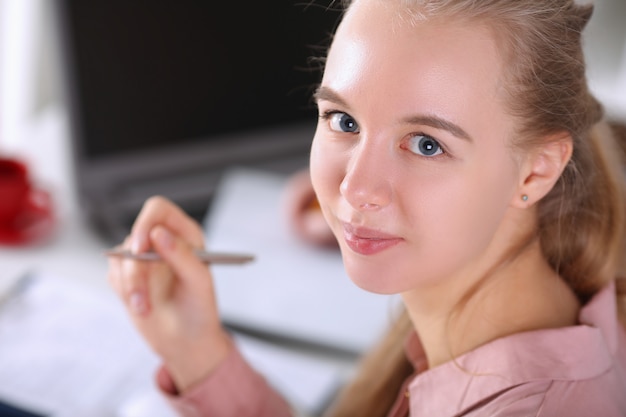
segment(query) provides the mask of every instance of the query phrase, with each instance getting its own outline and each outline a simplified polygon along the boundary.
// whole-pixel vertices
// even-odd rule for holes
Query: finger
[[[185,241],[179,238],[164,227],[160,226],[156,226],[152,231],[150,235],[152,245],[174,272],[174,273],[182,283],[199,290],[204,291],[209,290],[211,298],[213,295],[213,290],[210,272],[205,264],[197,258],[193,251],[193,248]]]
[[[322,212],[319,210],[311,210],[302,216],[302,227],[303,237],[311,243],[322,246],[337,246],[337,240],[331,229],[323,216]]]
[[[296,217],[302,212],[306,210],[316,198],[312,185],[308,170],[305,170],[293,175],[286,185],[284,192],[284,203],[287,213],[291,218]]]
[[[141,316],[149,315],[150,305],[148,294],[148,269],[151,263],[127,259],[122,261],[122,294],[127,306],[132,313]]]
[[[115,270],[113,278],[119,295],[125,303],[129,311],[134,314],[140,316],[149,314],[150,309],[150,305],[148,293],[148,279],[149,273],[148,269],[149,265],[145,262],[140,262],[129,259],[113,259],[112,263]],[[127,236],[121,246],[124,249],[128,249],[132,243],[132,236]]]
[[[188,240],[191,245],[196,248],[202,248],[204,245],[204,236],[201,229],[198,224],[176,205],[164,197],[155,196],[146,201],[132,228],[131,234],[132,238],[131,249],[133,252],[138,253],[148,250],[150,246],[149,234],[153,227],[157,225],[162,225],[175,234],[183,237]]]
[[[150,313],[150,306],[147,281],[144,276],[139,276],[144,272],[134,264],[139,264],[140,262],[130,260],[122,261],[117,258],[111,258],[109,261],[108,279],[111,286],[120,299],[124,302],[129,311],[136,315],[144,316]]]

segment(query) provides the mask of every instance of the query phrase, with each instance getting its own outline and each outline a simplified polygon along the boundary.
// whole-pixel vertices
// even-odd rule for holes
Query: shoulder
[[[598,378],[580,381],[537,381],[525,383],[511,388],[464,414],[469,417],[487,416],[492,417],[526,417],[530,416],[541,417],[546,417],[566,415],[570,417],[596,416],[611,417],[626,416],[626,400],[623,394],[624,382],[615,380],[615,376],[609,373]]]
[[[570,416],[626,416],[626,340],[626,332],[617,319],[615,312],[614,289],[609,285],[582,309],[580,319],[581,325],[574,328],[529,333],[518,340],[516,346],[532,354],[519,361],[512,374],[524,374],[524,377],[482,402],[472,415],[481,416],[534,416],[541,417],[565,415]]]

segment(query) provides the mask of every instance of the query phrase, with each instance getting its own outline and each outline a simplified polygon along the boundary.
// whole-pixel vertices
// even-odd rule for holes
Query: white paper
[[[4,305],[0,311],[0,399],[48,415],[74,417],[174,417],[169,406],[156,390],[153,376],[159,361],[140,339],[118,301],[110,294],[101,293],[39,273],[27,289]],[[129,407],[150,397],[150,404],[140,409]]]
[[[40,273],[31,276],[31,284],[0,307],[0,399],[32,411],[57,417],[171,417],[175,415],[155,386],[154,375],[160,361],[150,350],[133,327],[122,305],[112,293],[105,293]],[[330,361],[248,337],[235,335],[235,339],[243,355],[294,408],[308,414],[316,413],[328,401],[345,378],[345,370]]]

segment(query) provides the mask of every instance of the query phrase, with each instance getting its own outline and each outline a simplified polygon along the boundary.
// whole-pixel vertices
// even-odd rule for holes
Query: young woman
[[[626,333],[617,318],[624,317],[625,193],[619,153],[598,104],[587,89],[580,34],[591,15],[592,7],[577,5],[571,0],[355,0],[348,8],[328,54],[324,76],[316,95],[320,117],[311,152],[311,179],[323,213],[340,246],[345,266],[352,280],[366,291],[401,294],[407,311],[378,348],[364,361],[362,371],[329,411],[330,416],[626,416]],[[289,407],[243,360],[218,322],[210,271],[192,256],[191,249],[204,245],[200,228],[168,201],[156,197],[147,203],[125,245],[138,252],[153,248],[166,259],[162,264],[112,260],[110,278],[140,332],[164,361],[157,382],[183,415],[230,416],[290,416]]]

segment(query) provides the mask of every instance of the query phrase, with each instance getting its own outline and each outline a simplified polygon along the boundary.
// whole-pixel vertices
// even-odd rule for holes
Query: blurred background
[[[235,10],[243,5],[219,6],[190,2],[185,6],[169,7],[167,2],[87,2],[56,0],[0,0],[0,154],[20,156],[31,161],[32,175],[59,188],[53,196],[61,212],[78,207],[90,223],[111,241],[122,238],[144,199],[155,193],[168,195],[200,220],[225,167],[236,165],[255,166],[288,173],[306,166],[309,143],[313,133],[315,112],[309,97],[320,75],[318,61],[309,58],[322,56],[339,14],[319,5],[300,5],[282,0],[277,7],[256,6],[247,19]],[[621,122],[626,117],[626,2],[619,0],[595,0],[596,10],[584,36],[591,87],[603,103],[610,118]]]
[[[250,165],[288,173],[306,166],[307,153],[315,122],[315,110],[310,98],[320,76],[319,61],[339,14],[319,5],[301,5],[285,0],[268,6],[253,2],[213,4],[189,1],[174,5],[168,2],[86,2],[66,0],[20,1],[3,0],[2,72],[2,127],[0,145],[5,153],[22,151],[34,126],[44,122],[63,125],[66,149],[54,157],[69,158],[69,177],[76,181],[71,187],[90,222],[109,239],[120,241],[144,200],[152,194],[163,194],[173,199],[200,220],[224,168],[234,165]]]
[[[0,0],[0,156],[21,161],[27,168],[32,187],[51,199],[33,212],[30,230],[15,230],[11,240],[0,245],[0,391],[0,399],[55,415],[80,416],[168,416],[151,387],[151,373],[157,362],[133,335],[120,311],[100,297],[107,293],[106,263],[101,250],[122,240],[145,198],[157,193],[170,197],[201,222],[207,223],[208,209],[233,166],[247,169],[228,179],[231,188],[216,211],[223,215],[229,214],[237,190],[257,203],[267,198],[270,205],[239,215],[251,218],[250,231],[260,224],[287,233],[260,215],[271,210],[288,175],[306,167],[316,117],[310,96],[320,76],[320,61],[340,14],[323,2],[259,1],[213,2],[204,1],[54,0]],[[261,367],[280,368],[273,360],[276,356],[309,374],[294,373],[297,383],[269,377],[307,415],[316,415],[351,370],[354,358],[374,340],[387,321],[392,302],[351,293],[352,288],[334,287],[336,298],[328,301],[322,328],[305,328],[314,340],[295,337],[293,324],[268,321],[251,327],[266,331],[263,339],[290,351],[245,348]],[[626,124],[626,0],[595,0],[595,14],[584,35],[590,85],[613,121]],[[41,317],[59,309],[59,303],[45,304],[56,297],[66,301],[67,312],[59,320],[76,317],[76,311],[93,321],[103,320],[100,335],[82,331],[90,325],[77,319],[68,332],[81,333],[83,338],[69,339],[84,350],[53,357],[30,351],[31,356],[15,356],[29,339],[33,344],[59,343],[59,339],[31,339],[36,332],[44,332]],[[313,250],[283,236],[268,238],[260,233],[259,241],[272,242],[275,253],[294,250],[294,259],[309,259],[324,275],[349,284],[342,274],[340,258],[329,249]],[[106,334],[123,345],[117,350],[106,344],[109,353],[86,359],[72,383],[55,395],[35,399],[59,369],[48,365],[54,359],[60,366],[87,351],[104,350],[100,338]],[[72,285],[63,287],[40,287],[31,300],[32,317],[17,307],[4,308],[5,296],[23,288],[16,284],[31,276]],[[246,320],[260,316],[257,310],[238,316],[241,299],[231,297],[247,285],[241,276],[221,288],[225,311],[237,326],[258,337]],[[105,375],[112,362],[127,370],[112,374],[81,403],[71,394],[95,372]],[[289,308],[315,297],[314,289],[293,288]],[[234,235],[237,230],[217,227],[212,240]],[[85,311],[80,299],[98,299],[90,305],[103,307]],[[352,328],[356,336],[337,327],[331,335],[329,322]],[[352,309],[352,322],[339,323],[337,317]],[[122,385],[113,393],[106,385],[132,380],[133,386]],[[41,372],[24,371],[28,363],[37,363]],[[233,249],[245,247],[242,240],[229,242]],[[276,314],[302,319],[291,310]],[[229,225],[228,219],[218,218],[212,224]],[[289,283],[275,283],[272,288],[288,288]],[[303,319],[320,322],[320,315]],[[30,374],[18,383],[16,375]],[[352,306],[345,305],[347,298],[356,300]],[[68,326],[59,321],[46,326]],[[90,293],[73,293],[76,287]],[[269,217],[280,223],[280,215]]]

